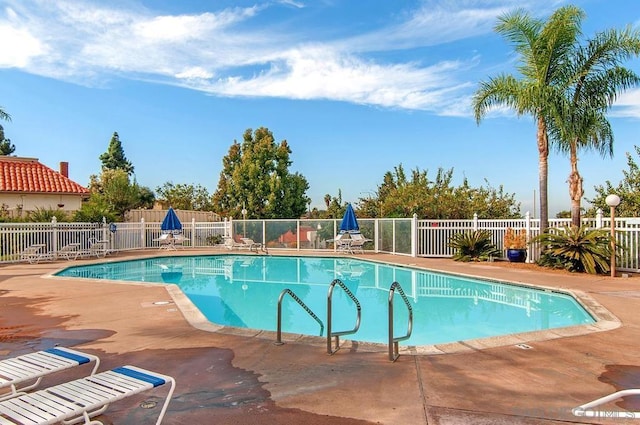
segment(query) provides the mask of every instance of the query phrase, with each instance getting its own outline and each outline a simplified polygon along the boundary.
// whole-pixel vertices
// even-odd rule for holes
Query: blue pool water
[[[275,331],[277,324],[277,304],[280,293],[286,288],[291,289],[327,326],[327,296],[330,283],[336,278],[341,280],[357,298],[363,309],[360,330],[343,338],[371,342],[386,343],[388,339],[388,308],[389,288],[394,281],[399,282],[410,302],[414,313],[413,334],[401,345],[426,345],[593,323],[594,319],[569,295],[524,287],[348,258],[290,257],[270,256],[218,255],[214,256],[172,256],[71,267],[59,272],[58,276],[176,284],[211,322],[222,325]],[[320,326],[290,297],[284,297],[282,307],[282,332],[320,335]],[[356,306],[344,290],[337,285],[333,291],[333,331],[352,330],[356,320]],[[397,292],[394,301],[394,327],[396,336],[405,335],[407,328],[408,312]]]

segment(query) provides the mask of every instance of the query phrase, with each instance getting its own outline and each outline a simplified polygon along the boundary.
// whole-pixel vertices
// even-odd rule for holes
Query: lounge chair
[[[64,246],[58,250],[56,254],[58,258],[64,258],[68,260],[76,260],[81,253],[80,249],[81,245],[80,243],[71,243]]]
[[[124,366],[107,371],[6,400],[0,401],[0,424],[37,424],[41,425],[62,423],[71,424],[82,422],[86,425],[102,423],[90,418],[103,413],[111,403],[156,387],[169,383],[170,387],[156,424],[161,424],[175,388],[175,380],[171,377],[132,366]]]
[[[224,247],[227,249],[232,250],[236,248],[240,248],[239,247],[244,244],[241,244],[237,242],[231,237],[228,236],[223,238],[224,240]]]
[[[334,239],[335,246],[337,250],[337,251],[345,253],[349,252],[350,254],[351,250],[350,246],[351,244],[351,239],[349,234],[347,233],[339,233]]]
[[[258,250],[263,248],[263,247],[262,243],[255,242],[250,238],[241,238],[242,244],[239,246],[242,248],[247,248],[251,251],[253,251],[255,247],[255,252],[258,252]]]
[[[364,237],[361,233],[352,233],[351,235],[350,233],[351,241],[349,248],[351,253],[359,252],[360,253],[364,253],[363,247],[365,243],[372,241],[371,239],[368,239]]]
[[[93,375],[98,369],[100,362],[98,357],[78,351],[62,347],[58,347],[50,349],[11,358],[0,361],[0,389],[9,389],[9,392],[0,394],[0,401],[18,396],[37,387],[44,376],[56,372],[92,362],[96,363],[91,373]]]
[[[98,258],[101,257],[105,257],[109,252],[108,248],[109,240],[98,240],[95,238],[89,238],[89,255],[94,255]]]
[[[159,249],[165,249],[169,250],[171,249],[175,249],[173,237],[174,236],[170,233],[163,233],[157,238],[152,240],[159,243]]]
[[[52,256],[48,253],[42,252],[46,248],[46,244],[33,244],[23,250],[20,254],[20,261],[26,261],[32,264],[37,263],[42,260],[52,259]]]
[[[607,410],[601,408],[593,409],[597,407],[612,402],[621,398],[636,395],[640,395],[640,388],[631,389],[621,390],[582,405],[572,409],[573,416],[610,418],[627,419],[640,419],[640,411]]]
[[[172,237],[172,242],[174,247],[184,247],[184,244],[188,242],[190,240],[183,235],[184,234],[178,233],[178,234],[174,234]]]

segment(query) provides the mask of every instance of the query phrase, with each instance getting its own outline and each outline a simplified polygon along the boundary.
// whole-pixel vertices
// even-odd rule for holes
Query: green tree
[[[342,218],[346,209],[347,203],[343,201],[341,188],[340,190],[339,188],[337,196],[332,196],[328,194],[325,195],[325,204],[327,205],[327,209],[320,214],[320,218],[326,219],[331,218]]]
[[[594,215],[599,208],[608,215],[610,210],[605,201],[606,197],[610,194],[617,194],[621,200],[620,204],[616,209],[616,215],[623,217],[640,217],[640,168],[630,152],[626,152],[628,170],[622,170],[623,178],[615,187],[610,181],[606,181],[604,185],[599,185],[594,187],[596,194],[593,199],[586,199],[593,205],[586,213],[592,216]],[[636,155],[640,157],[640,147],[634,146]]]
[[[114,132],[110,141],[107,151],[98,157],[102,162],[102,170],[117,170],[119,169],[125,171],[130,176],[134,171],[134,167],[130,161],[128,161],[124,153],[123,147],[117,132]]]
[[[88,201],[83,203],[80,209],[75,212],[73,216],[73,221],[78,222],[101,223],[104,217],[107,222],[112,222],[117,221],[118,218],[114,211],[112,210],[105,197],[98,193],[92,194]]]
[[[139,208],[150,209],[154,206],[156,198],[154,193],[149,187],[143,186],[139,186],[135,180],[134,184],[138,189],[138,193],[139,201],[135,208]]]
[[[580,26],[584,13],[575,6],[566,6],[558,9],[545,21],[533,18],[523,11],[518,11],[501,16],[495,30],[510,42],[519,56],[518,69],[523,78],[519,79],[511,75],[502,74],[481,83],[473,99],[474,116],[478,122],[494,107],[503,105],[513,109],[520,115],[528,114],[533,116],[537,123],[537,139],[539,171],[540,221],[541,232],[545,232],[548,227],[548,161],[549,149],[548,124],[549,108],[553,100],[558,97],[557,86],[562,80],[578,37],[580,33]]]
[[[174,184],[171,182],[165,182],[162,187],[155,188],[160,200],[177,209],[204,211],[211,211],[213,207],[211,196],[206,188],[200,185],[184,184]]]
[[[6,156],[7,155],[11,155],[15,150],[15,146],[12,144],[10,139],[6,139],[5,136],[4,129],[2,125],[0,125],[0,155]]]
[[[97,221],[101,221],[101,217],[97,219],[96,215],[101,214],[106,217],[109,221],[122,221],[126,212],[131,209],[152,206],[155,200],[152,191],[145,187],[140,187],[135,181],[131,182],[130,178],[126,171],[121,169],[104,170],[100,176],[91,175],[90,180],[89,189],[91,193],[89,200],[83,205],[79,214],[76,214],[74,219],[80,221],[77,217],[90,217],[92,222]]]
[[[401,164],[391,172],[384,173],[384,181],[378,188],[378,199],[368,198],[364,204],[369,210],[373,204],[376,208],[383,211],[385,217],[409,217],[415,214],[420,218],[441,219],[468,219],[476,213],[482,218],[515,218],[521,216],[519,204],[515,202],[515,195],[505,193],[503,187],[493,188],[487,181],[485,186],[471,187],[467,179],[463,180],[462,184],[457,187],[453,185],[453,169],[445,170],[440,167],[434,180],[429,179],[428,172],[418,169],[413,170],[409,179]],[[358,211],[360,211],[362,202],[358,202]]]
[[[569,154],[571,169],[568,181],[571,201],[571,211],[572,225],[580,227],[581,223],[581,202],[583,195],[583,179],[578,170],[578,151],[592,149],[604,156],[613,156],[613,131],[605,114],[620,92],[636,85],[640,82],[640,77],[632,71],[620,65],[623,61],[640,54],[640,36],[638,32],[627,29],[623,31],[611,30],[599,33],[585,44],[577,47],[566,70],[562,83],[564,96],[560,96],[551,111],[549,123],[550,134],[554,140],[554,145],[561,151]]]
[[[223,168],[213,200],[214,205],[219,209],[220,213],[238,218],[242,217],[241,210],[246,207],[248,218],[298,218],[306,212],[307,198],[306,193],[309,187],[307,180],[299,173],[291,174],[288,169],[292,163],[290,159],[291,150],[286,140],[276,144],[272,133],[267,128],[261,127],[254,132],[250,129],[245,130],[241,144],[236,141],[232,144],[227,155],[223,159]]]

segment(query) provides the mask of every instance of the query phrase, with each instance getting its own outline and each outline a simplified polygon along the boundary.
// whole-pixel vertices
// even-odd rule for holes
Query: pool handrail
[[[312,310],[289,288],[285,288],[280,294],[278,299],[277,310],[277,336],[276,340],[275,345],[283,345],[281,336],[282,322],[282,302],[285,295],[289,295],[314,319],[319,323],[320,327],[320,336],[322,336],[324,329],[324,324]]]
[[[388,304],[389,316],[389,323],[388,327],[389,331],[389,360],[395,362],[399,356],[399,341],[405,340],[411,337],[413,322],[413,311],[411,305],[400,284],[394,281],[391,286],[389,292]],[[394,337],[394,326],[393,321],[394,317],[393,308],[393,303],[394,293],[397,290],[404,302],[409,312],[408,321],[408,328],[407,332],[404,336]]]
[[[361,305],[356,297],[340,279],[334,279],[330,285],[327,298],[327,353],[331,355],[338,351],[340,348],[339,341],[339,337],[343,335],[352,334],[357,332],[360,326],[361,320]],[[332,332],[332,300],[333,290],[336,285],[340,286],[356,305],[357,311],[357,317],[355,327],[351,330],[335,332]],[[332,337],[335,337],[335,351],[333,348]]]

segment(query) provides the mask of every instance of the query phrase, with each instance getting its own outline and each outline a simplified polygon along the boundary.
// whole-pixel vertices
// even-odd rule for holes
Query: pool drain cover
[[[144,401],[140,403],[140,407],[144,409],[151,409],[157,406],[157,402],[153,401]]]

